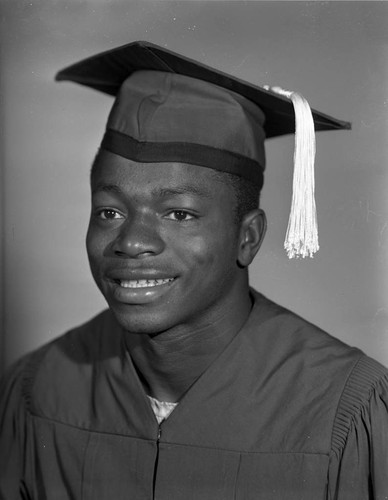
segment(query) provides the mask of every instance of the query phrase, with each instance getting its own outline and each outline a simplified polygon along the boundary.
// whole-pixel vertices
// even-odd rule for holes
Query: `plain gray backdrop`
[[[89,55],[137,40],[148,40],[259,85],[276,85],[301,92],[315,109],[352,122],[353,130],[317,134],[316,193],[321,250],[313,260],[289,260],[282,248],[291,200],[293,136],[267,141],[267,171],[262,203],[270,222],[266,240],[251,269],[251,284],[264,294],[388,365],[388,204],[387,197],[388,119],[388,3],[379,2],[248,2],[56,0],[1,1],[1,65],[2,245],[2,357],[4,365],[94,315],[106,305],[91,279],[84,244],[89,212],[88,173],[102,136],[112,99],[102,94],[68,83],[54,83],[54,75],[59,69]]]

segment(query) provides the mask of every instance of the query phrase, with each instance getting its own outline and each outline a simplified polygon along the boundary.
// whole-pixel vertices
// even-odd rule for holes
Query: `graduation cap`
[[[285,245],[289,257],[311,255],[319,249],[314,192],[315,130],[350,129],[350,124],[311,109],[305,99],[297,93],[285,91],[278,87],[259,87],[148,42],[134,42],[87,58],[66,68],[56,75],[57,82],[66,79],[114,96],[115,101],[109,117],[101,148],[137,162],[176,162],[189,163],[241,176],[262,187],[265,162],[264,139],[295,132],[293,198]]]

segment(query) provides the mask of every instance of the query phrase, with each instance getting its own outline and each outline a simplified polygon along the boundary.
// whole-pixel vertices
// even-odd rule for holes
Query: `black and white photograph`
[[[0,0],[0,143],[1,167],[0,500],[379,500],[388,496],[388,1],[66,0]]]

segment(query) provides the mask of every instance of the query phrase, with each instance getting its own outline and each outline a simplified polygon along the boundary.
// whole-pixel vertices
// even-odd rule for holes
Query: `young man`
[[[264,138],[293,130],[293,106],[287,100],[149,44],[136,43],[91,58],[61,72],[57,78],[71,80],[117,95],[104,138],[91,171],[92,210],[87,237],[87,250],[94,279],[109,304],[109,310],[17,362],[2,385],[1,434],[1,499],[194,499],[199,500],[256,499],[375,499],[388,497],[388,374],[386,369],[354,348],[349,347],[249,288],[248,267],[259,250],[267,222],[258,202],[263,180]],[[343,128],[347,125],[314,111],[315,129]]]

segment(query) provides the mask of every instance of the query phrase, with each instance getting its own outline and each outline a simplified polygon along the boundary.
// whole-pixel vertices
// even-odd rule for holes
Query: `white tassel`
[[[311,257],[319,250],[317,218],[314,193],[315,189],[314,169],[315,151],[315,136],[313,116],[307,100],[297,93],[284,90],[279,87],[273,87],[265,86],[265,88],[290,99],[293,103],[295,114],[295,138],[294,161],[293,189],[291,209],[284,246],[289,258],[302,256],[303,258],[307,256]]]

